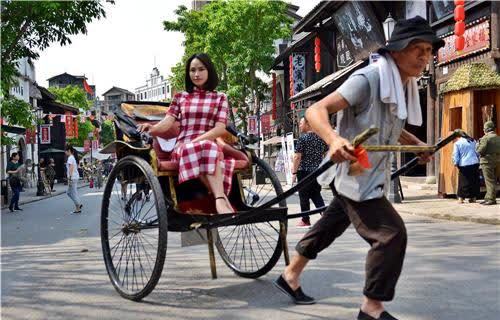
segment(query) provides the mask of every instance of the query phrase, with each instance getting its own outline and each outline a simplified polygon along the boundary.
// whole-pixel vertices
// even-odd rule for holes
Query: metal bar
[[[287,236],[287,230],[286,225],[284,221],[280,221],[280,236],[282,243],[282,245],[284,256],[286,266],[288,266],[290,263],[289,253],[288,249]]]
[[[468,137],[468,135],[463,131],[459,129],[456,129],[450,135],[439,142],[434,146],[435,150],[434,148],[433,154],[454,140],[455,138],[460,137]],[[410,161],[408,162],[403,166],[402,167],[391,174],[391,180],[407,172],[412,169],[416,166],[418,165],[418,160],[420,160],[416,157]]]
[[[436,146],[427,146],[405,145],[363,145],[362,147],[369,152],[398,152],[419,153],[423,153],[427,152],[434,153]]]

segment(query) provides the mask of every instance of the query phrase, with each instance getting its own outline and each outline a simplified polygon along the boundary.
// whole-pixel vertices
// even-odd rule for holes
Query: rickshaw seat
[[[153,142],[153,147],[157,156],[158,171],[163,172],[168,172],[173,174],[171,175],[176,175],[178,171],[179,167],[178,161],[171,160],[172,152],[167,152],[162,150],[158,141],[156,137],[154,137]],[[216,140],[217,144],[222,148],[223,156],[235,159],[235,169],[244,169],[249,166],[250,162],[247,156],[244,152],[238,150],[220,138]],[[165,139],[170,139],[178,136],[180,132],[180,124],[177,120],[173,127],[166,132],[159,136]]]

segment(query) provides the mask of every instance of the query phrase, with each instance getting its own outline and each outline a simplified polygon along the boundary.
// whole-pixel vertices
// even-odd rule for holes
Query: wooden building
[[[495,1],[466,1],[465,8],[465,48],[461,51],[456,51],[454,45],[454,25],[453,2],[446,6],[435,1],[430,1],[429,7],[431,25],[436,32],[445,42],[446,46],[439,51],[431,68],[432,85],[427,106],[428,113],[432,115],[429,119],[428,141],[434,143],[448,135],[450,130],[460,128],[476,139],[482,136],[482,128],[488,114],[496,111],[496,116],[492,115],[492,120],[499,126],[498,110],[500,102],[494,78],[498,76],[500,67],[499,37],[500,31],[499,21],[500,3]],[[427,175],[436,175],[438,179],[438,191],[441,196],[456,194],[456,180],[457,172],[453,167],[451,158],[452,146],[449,146],[436,155],[435,162],[427,167]]]

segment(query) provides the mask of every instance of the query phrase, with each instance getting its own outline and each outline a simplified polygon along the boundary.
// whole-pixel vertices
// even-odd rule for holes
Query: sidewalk
[[[54,185],[55,192],[53,192],[49,195],[41,196],[36,195],[37,191],[37,187],[29,188],[25,188],[25,191],[20,193],[19,206],[29,203],[41,200],[59,195],[65,193],[68,187],[62,183],[59,183]],[[87,181],[80,180],[78,183],[78,189],[89,185]],[[7,210],[9,204],[5,204],[1,206],[2,211]]]

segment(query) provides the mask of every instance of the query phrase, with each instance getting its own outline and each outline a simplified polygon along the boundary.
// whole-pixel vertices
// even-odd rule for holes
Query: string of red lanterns
[[[272,119],[275,120],[277,115],[277,85],[276,74],[274,73],[272,73]]]
[[[315,68],[316,72],[320,72],[321,68],[321,41],[319,36],[316,36],[314,40],[314,56]]]
[[[290,96],[291,98],[294,94],[294,88],[293,69],[293,55],[292,53],[289,57],[289,74],[290,92]],[[295,104],[291,103],[291,109],[294,109],[294,105]]]
[[[454,0],[455,7],[454,14],[454,20],[456,21],[455,25],[454,32],[456,36],[455,41],[455,50],[459,51],[463,50],[465,46],[465,41],[464,37],[465,29],[465,17],[464,0]]]

